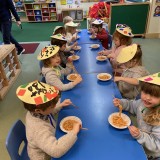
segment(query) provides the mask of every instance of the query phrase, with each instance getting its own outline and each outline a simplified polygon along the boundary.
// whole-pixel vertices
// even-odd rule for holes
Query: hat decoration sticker
[[[116,26],[116,30],[120,33],[126,36],[130,37],[134,37],[134,36],[130,27],[125,24],[117,24]]]
[[[120,64],[125,63],[129,61],[134,57],[137,51],[137,44],[133,44],[131,45],[126,47],[122,49],[116,59],[118,63],[122,63]]]
[[[96,20],[91,23],[97,25],[104,23],[105,22],[100,19],[96,19]]]
[[[155,84],[159,86],[160,86],[160,72],[157,73],[143,77],[138,79],[140,81],[147,82],[148,83]]]
[[[43,104],[47,102],[52,100],[53,99],[58,96],[59,91],[56,87],[48,85],[48,84],[43,83],[36,80],[36,81],[31,82],[20,86],[17,88],[16,94],[19,99],[24,102],[29,104],[33,104],[38,105]]]
[[[53,38],[61,40],[66,41],[68,40],[61,34],[57,34],[50,37]]]
[[[58,53],[59,49],[60,49],[59,46],[53,45],[51,46],[47,46],[43,48],[37,57],[38,60],[42,60],[47,59],[53,56]]]

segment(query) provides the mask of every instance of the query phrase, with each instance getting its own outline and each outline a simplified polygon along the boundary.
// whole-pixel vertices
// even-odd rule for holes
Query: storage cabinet
[[[9,89],[12,85],[18,76],[21,71],[20,63],[19,62],[16,51],[15,46],[11,44],[12,45],[0,45],[0,99],[4,99],[2,98],[5,96]]]
[[[57,21],[57,14],[56,3],[47,3],[43,2],[39,3],[35,2],[37,3],[26,3],[25,5],[26,13],[28,20],[28,22],[40,22],[53,21]]]

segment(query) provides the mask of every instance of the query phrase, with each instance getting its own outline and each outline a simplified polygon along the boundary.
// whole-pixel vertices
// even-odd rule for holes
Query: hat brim
[[[124,31],[123,31],[118,28],[115,30],[117,31],[123,35],[129,37],[134,37],[134,35],[130,32],[129,34],[125,34]]]

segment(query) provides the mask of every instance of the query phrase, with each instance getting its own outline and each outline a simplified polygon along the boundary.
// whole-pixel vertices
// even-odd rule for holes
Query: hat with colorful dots
[[[56,39],[57,39],[65,41],[67,41],[67,39],[61,34],[57,34],[50,37]]]
[[[37,57],[38,60],[42,60],[47,59],[58,53],[59,49],[60,49],[59,46],[53,45],[51,46],[47,46],[43,48]]]
[[[137,51],[137,44],[132,44],[132,45],[122,48],[119,54],[116,59],[118,63],[125,63],[131,60],[135,55]]]
[[[31,82],[20,86],[17,88],[16,93],[17,97],[22,101],[26,103],[31,104],[38,105],[43,104],[50,101],[56,97],[58,96],[59,92],[59,91],[56,87],[48,85],[48,84],[40,82],[36,80],[36,81]]]
[[[55,31],[59,29],[59,28],[63,28],[63,26],[56,26],[54,29],[53,33],[54,35]]]
[[[124,24],[117,24],[116,26],[116,30],[120,33],[128,37],[134,37],[134,34],[133,36],[132,31],[130,27]]]
[[[72,21],[69,22],[64,25],[66,26],[73,27],[77,27],[78,25],[78,23],[75,23]]]
[[[155,84],[160,86],[160,72],[157,73],[143,77],[138,79],[140,81],[146,82],[149,83]]]
[[[99,19],[96,19],[96,20],[91,23],[97,25],[104,23],[105,22]]]

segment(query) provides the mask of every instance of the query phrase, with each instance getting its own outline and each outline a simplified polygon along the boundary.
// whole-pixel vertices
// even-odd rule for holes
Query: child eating
[[[59,104],[57,103],[59,99],[59,91],[56,87],[37,81],[35,81],[30,83],[22,85],[18,87],[16,93],[19,99],[22,101],[25,108],[28,111],[26,115],[26,135],[28,143],[27,149],[30,160],[48,160],[52,158],[50,157],[58,158],[62,156],[73,146],[77,139],[77,134],[79,133],[80,129],[81,128],[79,123],[74,123],[73,130],[68,133],[57,140],[55,136],[56,128],[56,123],[53,117],[53,115],[60,111],[63,107],[66,107],[72,103],[69,98],[63,101],[63,102]]]
[[[55,86],[61,91],[65,91],[73,88],[82,81],[82,79],[80,75],[78,76],[77,77],[73,82],[69,82],[68,84],[64,84],[61,80],[63,80],[63,77],[70,74],[71,73],[73,69],[73,65],[72,63],[68,63],[66,64],[66,68],[62,68],[60,65],[61,61],[60,59],[59,52],[58,54],[60,48],[57,46],[46,46],[46,47],[42,49],[42,50],[38,56],[37,59],[42,61],[44,66],[42,68],[42,73],[45,78],[47,84],[54,86]]]
[[[145,151],[147,155],[148,160],[159,160],[160,158],[160,73],[157,73],[152,75],[141,78],[139,78],[139,80],[141,84],[141,99],[140,99],[136,101],[123,99],[119,99],[115,98],[113,102],[115,106],[119,106],[121,104],[124,110],[128,111],[133,114],[137,117],[138,128],[134,126],[130,126],[128,127],[129,131],[133,138],[135,138],[139,144],[143,146]]]

